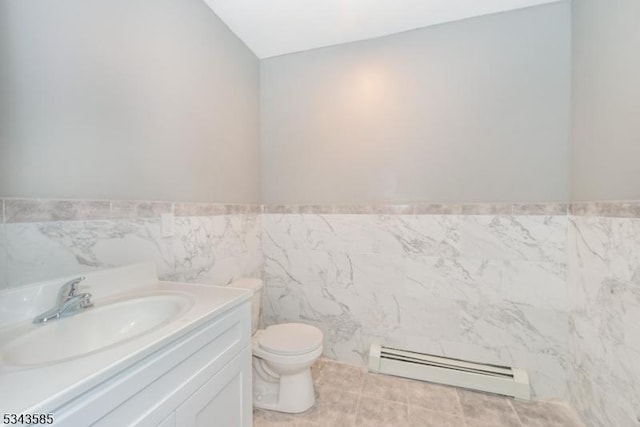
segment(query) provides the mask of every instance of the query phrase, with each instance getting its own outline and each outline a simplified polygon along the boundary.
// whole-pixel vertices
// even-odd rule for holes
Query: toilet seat
[[[299,323],[287,323],[267,327],[257,338],[257,342],[259,347],[266,352],[277,355],[286,356],[294,356],[313,352],[322,346],[323,338],[322,332],[317,328],[313,326]]]

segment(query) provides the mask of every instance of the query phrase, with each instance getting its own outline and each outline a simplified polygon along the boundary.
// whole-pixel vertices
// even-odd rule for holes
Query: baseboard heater
[[[369,357],[369,371],[376,373],[386,374],[475,390],[503,395],[525,400],[530,400],[529,378],[526,371],[509,367],[478,363],[386,347],[378,344],[372,344]]]

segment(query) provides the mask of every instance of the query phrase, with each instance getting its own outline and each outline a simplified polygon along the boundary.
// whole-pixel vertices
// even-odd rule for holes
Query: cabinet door
[[[252,427],[252,410],[251,377],[252,373],[251,360],[251,348],[247,347],[217,374],[208,381],[181,404],[176,411],[176,425],[182,427]]]

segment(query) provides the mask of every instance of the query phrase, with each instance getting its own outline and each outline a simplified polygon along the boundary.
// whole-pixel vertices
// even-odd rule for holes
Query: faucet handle
[[[59,304],[75,296],[76,296],[77,292],[78,284],[86,278],[82,276],[71,280],[62,285],[59,291],[58,296],[58,302]]]
[[[93,304],[91,301],[92,294],[90,293],[84,293],[78,296],[81,298],[80,303],[80,307],[83,308],[88,308],[93,306]]]

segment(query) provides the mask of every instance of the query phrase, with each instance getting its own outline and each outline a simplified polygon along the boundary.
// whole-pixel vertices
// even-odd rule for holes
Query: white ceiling
[[[451,21],[558,1],[554,0],[204,0],[229,27],[259,58],[263,58],[321,47],[382,36]]]

